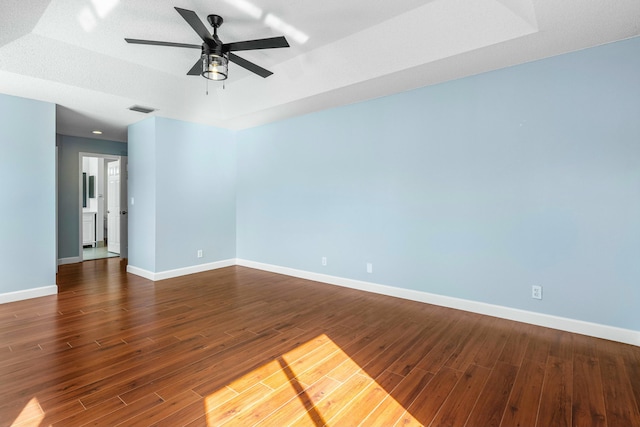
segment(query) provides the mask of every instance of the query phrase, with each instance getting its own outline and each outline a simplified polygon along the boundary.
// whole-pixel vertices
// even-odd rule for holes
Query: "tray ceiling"
[[[125,0],[25,0],[11,2],[0,21],[0,92],[57,103],[57,132],[68,135],[92,137],[90,130],[101,129],[103,139],[126,141],[126,127],[149,116],[127,110],[135,104],[156,109],[155,115],[232,129],[241,129],[344,104],[352,103],[640,35],[640,1],[622,0],[612,2],[573,0],[554,1],[548,0],[405,0],[399,3],[377,0],[327,0],[320,2],[272,0],[261,1],[241,0]],[[174,6],[194,10],[205,23],[207,14],[219,14],[226,20],[217,34],[226,42],[285,35],[291,48],[243,52],[237,54],[275,73],[266,80],[230,63],[229,78],[224,84],[186,74],[200,54],[198,50],[126,44],[124,37],[201,44],[200,39],[175,10]]]

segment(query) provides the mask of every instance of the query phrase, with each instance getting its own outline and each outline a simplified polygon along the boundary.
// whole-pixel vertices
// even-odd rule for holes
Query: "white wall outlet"
[[[327,264],[327,257],[322,257],[321,262],[323,266],[326,266]]]
[[[373,269],[372,263],[367,263],[366,266],[367,273],[372,273]]]
[[[542,286],[534,285],[532,287],[532,298],[537,299],[542,299]]]
[[[198,250],[197,252],[197,256],[198,258],[202,258],[203,256],[203,250]]]

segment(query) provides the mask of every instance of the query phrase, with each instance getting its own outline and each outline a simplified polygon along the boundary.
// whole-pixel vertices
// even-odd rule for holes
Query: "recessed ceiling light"
[[[97,135],[101,135],[103,132],[98,130],[94,130],[93,132],[92,130],[92,133]]]

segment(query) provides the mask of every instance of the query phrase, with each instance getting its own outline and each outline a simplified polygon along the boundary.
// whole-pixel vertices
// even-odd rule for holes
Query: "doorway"
[[[127,258],[127,176],[126,171],[127,157],[90,153],[80,153],[80,216],[79,227],[80,231],[79,248],[80,261],[91,260],[114,257]]]

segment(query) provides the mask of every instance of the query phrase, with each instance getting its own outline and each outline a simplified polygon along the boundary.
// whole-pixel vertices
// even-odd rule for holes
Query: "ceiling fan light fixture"
[[[213,53],[205,54],[202,55],[203,73],[202,71],[202,76],[210,80],[219,81],[226,80],[228,76],[228,62],[229,64],[228,53],[217,54]]]
[[[186,74],[194,77],[200,75],[209,80],[222,81],[228,79],[228,69],[229,61],[261,77],[265,78],[273,74],[273,73],[237,55],[232,52],[262,49],[286,48],[291,47],[284,36],[271,37],[253,40],[248,40],[231,43],[223,43],[217,35],[217,31],[224,21],[220,15],[211,14],[207,16],[207,20],[214,30],[212,35],[194,11],[175,7],[175,9],[203,41],[202,45],[137,39],[125,38],[126,43],[149,45],[177,47],[195,49],[201,48],[201,56]]]

